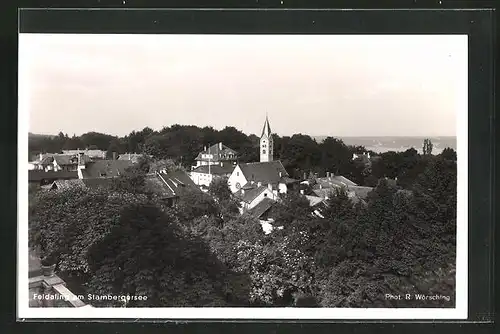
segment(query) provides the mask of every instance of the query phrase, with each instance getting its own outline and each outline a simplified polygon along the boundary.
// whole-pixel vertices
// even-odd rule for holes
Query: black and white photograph
[[[19,257],[18,311],[23,318],[133,318],[374,319],[465,319],[467,315],[467,175],[468,51],[466,35],[386,35],[72,34],[20,33],[19,38]]]

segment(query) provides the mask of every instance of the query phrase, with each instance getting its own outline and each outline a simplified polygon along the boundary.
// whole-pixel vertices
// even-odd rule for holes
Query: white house
[[[278,195],[273,191],[270,184],[266,186],[259,184],[255,187],[251,185],[244,186],[236,192],[235,195],[240,201],[241,207],[241,212],[247,211],[252,209],[265,199],[276,200]]]
[[[219,165],[202,165],[195,168],[191,170],[190,176],[194,183],[199,186],[204,186],[208,187],[213,179],[220,177],[229,177],[236,166],[229,163],[220,162],[222,163]]]
[[[245,163],[236,165],[228,180],[228,184],[232,192],[235,193],[244,186],[249,185],[255,185],[259,184],[267,186],[270,185],[275,193],[287,193],[288,185],[295,182],[296,180],[289,178],[288,174],[280,161],[271,161],[269,162]]]
[[[200,152],[196,158],[196,167],[208,165],[223,165],[221,164],[229,165],[233,164],[237,161],[238,153],[232,149],[220,142],[209,147]]]

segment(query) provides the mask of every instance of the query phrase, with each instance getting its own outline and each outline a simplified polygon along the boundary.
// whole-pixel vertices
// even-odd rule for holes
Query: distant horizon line
[[[290,135],[288,134],[283,135],[273,132],[273,134],[276,134],[281,137],[289,137],[300,134],[309,136],[312,138],[322,137],[343,138],[385,138],[389,137],[414,138],[456,138],[456,135],[311,135],[306,133],[298,132]],[[124,137],[128,135],[133,131],[140,132],[145,128],[138,130],[134,130],[124,135],[120,135],[102,132],[96,131],[90,131],[84,132],[80,134],[74,134],[75,136],[81,136],[87,133],[93,132],[118,137]],[[58,134],[51,134],[47,133],[33,132],[29,131],[28,134],[34,135],[53,136],[58,136]],[[248,136],[255,135],[259,137],[256,133],[246,133],[238,129],[238,130]],[[73,134],[65,133],[72,138]],[[162,131],[151,129],[157,132]],[[191,126],[189,125],[180,125],[183,126]],[[215,129],[213,130],[219,131],[223,131]]]

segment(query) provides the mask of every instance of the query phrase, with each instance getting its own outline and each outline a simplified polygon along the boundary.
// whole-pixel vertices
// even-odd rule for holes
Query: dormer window
[[[100,176],[103,177],[107,176],[106,175],[106,173],[104,172],[100,172]]]

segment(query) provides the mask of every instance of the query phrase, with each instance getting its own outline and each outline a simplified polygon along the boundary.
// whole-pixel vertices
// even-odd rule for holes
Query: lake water
[[[346,145],[363,146],[368,150],[371,150],[375,152],[380,153],[391,151],[404,151],[412,147],[416,149],[421,154],[422,152],[424,139],[429,138],[433,145],[432,154],[439,154],[444,148],[449,147],[456,150],[456,137],[449,136],[435,137],[392,137],[388,136],[386,137],[337,137],[343,140]],[[327,136],[318,136],[314,137],[317,141],[321,141]]]

